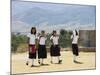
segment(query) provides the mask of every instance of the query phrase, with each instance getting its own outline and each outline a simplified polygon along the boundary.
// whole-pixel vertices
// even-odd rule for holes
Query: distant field
[[[60,71],[65,71],[74,70],[78,70],[91,69],[95,69],[95,61],[96,63],[95,58],[95,52],[80,52],[80,56],[78,57],[78,61],[82,63],[83,64],[79,64],[73,63],[72,56],[72,52],[70,51],[62,51],[61,54],[62,56],[61,57],[63,61],[62,64],[51,64],[50,61],[50,56],[48,52],[48,57],[45,61],[45,63],[50,64],[46,66],[32,67],[32,69],[30,66],[31,64],[28,66],[25,65],[27,57],[27,52],[23,53],[12,54],[12,58],[11,59],[12,61],[11,64],[12,62],[11,66],[12,70],[11,71],[12,74],[25,73],[30,73],[45,72]],[[35,64],[38,66],[39,64],[38,65],[37,60],[35,60]],[[56,62],[56,58],[54,61]]]

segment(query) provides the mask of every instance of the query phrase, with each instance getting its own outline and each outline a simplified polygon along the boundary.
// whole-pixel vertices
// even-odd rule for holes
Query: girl
[[[52,43],[50,50],[51,59],[51,63],[53,63],[52,59],[53,55],[55,58],[55,55],[58,59],[58,64],[59,64],[63,61],[59,59],[61,58],[59,57],[61,56],[60,51],[59,42],[58,44],[59,37],[56,32],[57,31],[53,31],[53,33],[51,37],[50,38],[50,39]]]
[[[47,54],[45,42],[46,42],[46,38],[45,31],[41,31],[41,34],[38,39],[39,43],[38,54],[38,63],[42,65],[44,65],[43,61],[46,57],[47,59]],[[41,58],[41,63],[40,61]]]
[[[78,38],[79,38],[77,30],[73,31],[73,34],[71,36],[72,42],[72,46],[73,58],[73,62],[77,62],[76,59],[76,58],[79,54],[78,47]]]
[[[36,29],[37,28],[33,27],[32,26],[30,34],[27,35],[28,39],[29,52],[29,58],[27,62],[26,63],[27,66],[29,63],[29,59],[31,59],[32,63],[31,67],[34,67],[34,59],[36,59]]]

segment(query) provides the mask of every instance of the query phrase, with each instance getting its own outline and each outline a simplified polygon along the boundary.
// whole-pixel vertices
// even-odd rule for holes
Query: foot
[[[83,64],[83,63],[75,60],[72,62],[79,64]]]
[[[59,60],[58,64],[61,64],[62,62],[62,60]]]
[[[38,60],[39,65],[40,64],[40,60]]]
[[[31,67],[34,67],[34,65],[31,65]]]
[[[28,62],[26,62],[26,65],[28,65]]]
[[[80,63],[78,61],[74,60],[74,63]]]

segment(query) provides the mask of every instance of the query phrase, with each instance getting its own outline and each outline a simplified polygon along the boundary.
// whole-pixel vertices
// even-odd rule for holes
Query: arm
[[[54,45],[52,37],[53,39],[53,36],[52,36],[51,35],[50,40],[52,44],[53,45]]]
[[[71,35],[71,39],[73,39],[73,35]]]

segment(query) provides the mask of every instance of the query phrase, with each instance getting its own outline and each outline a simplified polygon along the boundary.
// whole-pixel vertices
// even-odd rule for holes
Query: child
[[[60,51],[59,42],[58,44],[59,37],[56,32],[57,31],[53,31],[53,33],[51,37],[50,38],[50,39],[52,43],[50,50],[51,59],[51,63],[53,63],[52,59],[53,55],[55,58],[55,55],[58,59],[58,64],[59,64],[63,61],[59,59],[61,58],[59,57],[61,56]]]
[[[71,35],[72,43],[72,48],[73,56],[73,60],[75,63],[76,61],[77,63],[76,58],[79,54],[78,47],[78,38],[79,38],[77,30],[73,31],[73,34]]]
[[[44,65],[43,60],[43,59],[47,58],[47,54],[45,42],[46,42],[46,38],[45,31],[41,31],[41,34],[38,39],[39,43],[38,54],[38,63],[42,65]],[[41,63],[40,61],[41,58]]]
[[[30,34],[27,35],[28,39],[29,51],[29,58],[30,60],[31,58],[32,63],[31,67],[34,67],[34,59],[36,59],[36,29],[37,28],[33,27],[32,26]],[[30,64],[29,63],[29,60],[25,63],[27,64],[26,65]]]

